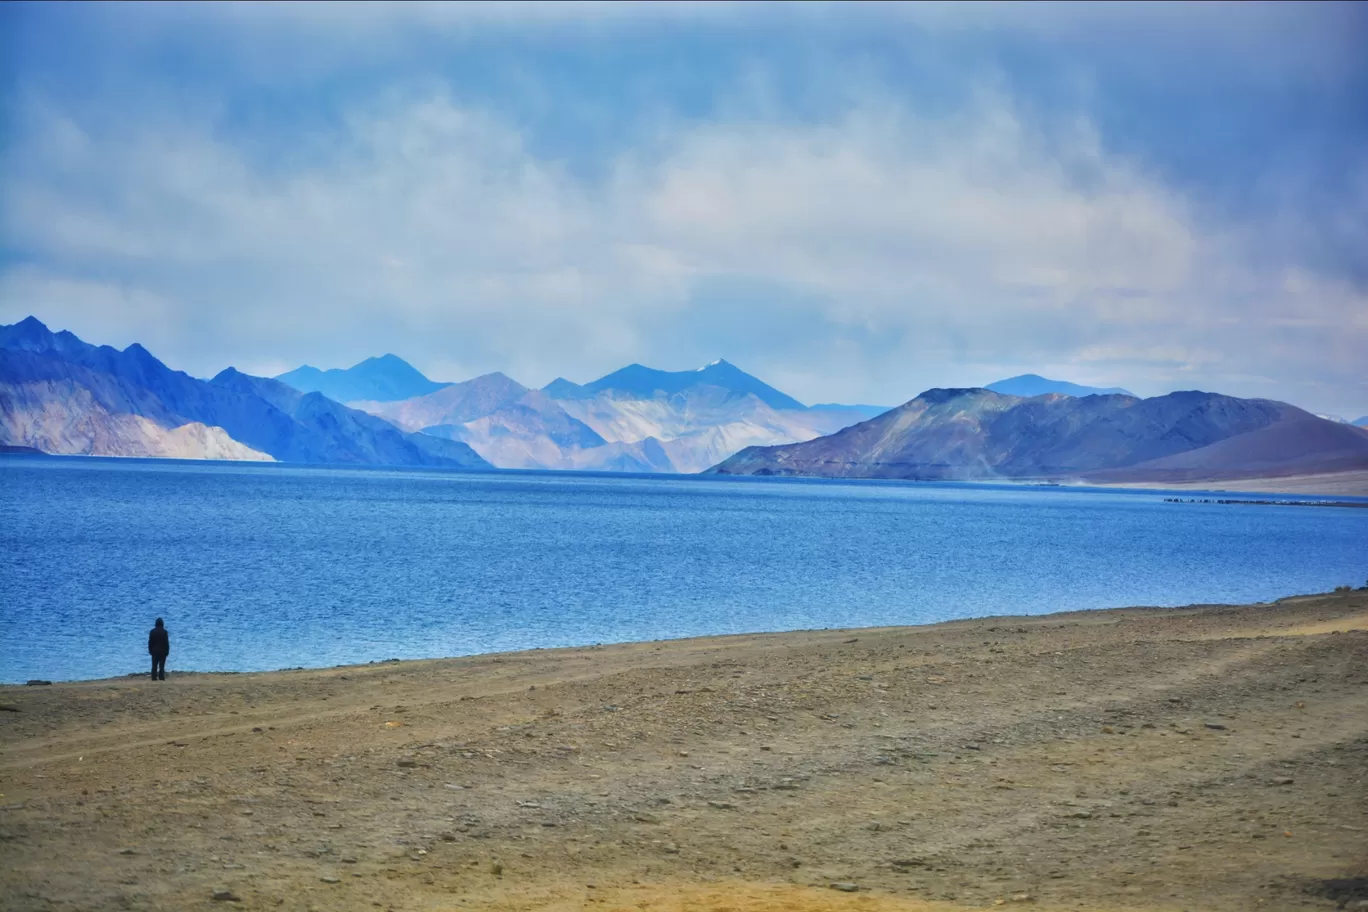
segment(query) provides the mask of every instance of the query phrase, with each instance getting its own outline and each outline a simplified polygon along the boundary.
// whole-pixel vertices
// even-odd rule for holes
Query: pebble
[[[404,758],[397,761],[397,766],[400,768],[416,768],[417,764],[416,760]]]
[[[843,892],[858,892],[860,888],[857,883],[845,882],[834,882],[829,885],[831,889]]]
[[[326,884],[336,884],[340,883],[340,879],[334,876],[324,876],[319,879]]]
[[[710,807],[717,809],[722,809],[726,810],[735,809],[735,805],[729,802],[711,800],[707,802]]]
[[[1211,730],[1222,731],[1227,730],[1225,725],[1208,722],[1204,723],[1204,727]]]
[[[1292,785],[1294,783],[1294,779],[1290,777],[1283,777],[1275,779],[1273,784],[1280,786]]]
[[[225,889],[221,889],[212,891],[211,896],[212,901],[231,902],[241,902],[240,898],[229,890]]]

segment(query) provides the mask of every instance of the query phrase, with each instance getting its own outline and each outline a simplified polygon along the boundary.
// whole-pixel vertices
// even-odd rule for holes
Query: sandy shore
[[[1123,483],[1104,486],[1172,491],[1214,491],[1234,493],[1265,493],[1368,497],[1368,470],[1323,474],[1297,475],[1212,482]]]
[[[163,684],[131,679],[1,689],[0,751],[0,906],[10,910],[84,909],[703,910],[945,910],[970,908],[1224,910],[1368,908],[1368,594],[1362,591],[1253,606],[1123,610],[949,623],[930,627],[745,636],[253,675],[176,675]]]

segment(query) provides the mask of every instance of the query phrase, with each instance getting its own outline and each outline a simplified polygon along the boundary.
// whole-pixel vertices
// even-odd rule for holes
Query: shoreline
[[[728,480],[778,480],[845,483],[858,482],[889,482],[902,484],[977,485],[1041,488],[1121,489],[1176,493],[1191,491],[1244,494],[1323,495],[1368,498],[1368,469],[1275,476],[1261,476],[1190,481],[1100,481],[1077,477],[1054,476],[1043,478],[914,479],[910,478],[838,477],[815,475],[773,475],[769,476],[714,474],[711,469],[693,473],[644,473],[565,469],[488,468],[320,463],[296,463],[279,461],[206,459],[179,457],[121,456],[78,454],[52,454],[26,448],[0,450],[0,457],[9,456],[23,458],[42,457],[46,460],[114,460],[122,462],[144,461],[196,465],[296,469],[404,471],[483,475],[499,474],[543,476]]]
[[[20,912],[66,904],[82,908],[497,909],[507,912],[566,912],[571,909],[840,912],[942,912],[1026,903],[1039,910],[1332,909],[1368,898],[1367,720],[1362,710],[1368,663],[1368,591],[1354,590],[1257,604],[1107,609],[954,620],[926,626],[747,634],[275,672],[171,674],[163,685],[126,677],[1,690],[0,765],[0,832],[8,863],[0,869],[0,893]]]
[[[882,625],[865,627],[833,627],[784,630],[760,630],[657,639],[614,641],[425,657],[369,660],[365,662],[252,670],[207,670],[170,668],[169,674],[185,677],[244,676],[359,671],[378,668],[481,659],[498,660],[544,656],[550,658],[558,653],[618,648],[657,647],[669,644],[725,645],[727,641],[740,638],[752,639],[828,634],[838,635],[910,633],[961,624],[995,621],[1002,623],[1084,618],[1097,614],[1128,612],[1176,612],[1207,609],[1272,607],[1285,602],[1335,596],[1346,591],[1368,593],[1368,586],[1361,589],[1351,587],[1347,590],[1329,590],[1319,593],[1298,593],[1260,602],[1200,602],[1177,605],[1131,605],[1063,610],[1038,614],[976,615],[917,624]],[[148,671],[131,671],[105,677],[17,681],[0,681],[0,695],[7,689],[75,685],[95,685],[137,681],[148,678]],[[1317,506],[1341,506],[1337,504],[1313,504]]]

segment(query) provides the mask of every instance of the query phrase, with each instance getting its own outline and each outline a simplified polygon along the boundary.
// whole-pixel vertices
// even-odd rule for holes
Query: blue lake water
[[[173,639],[169,670],[259,670],[735,632],[924,623],[953,618],[1121,606],[1253,601],[1362,583],[1368,575],[1368,509],[1170,504],[1155,492],[937,484],[324,468],[146,460],[0,457],[0,682],[100,678],[144,669],[146,633],[156,616],[164,617]]]

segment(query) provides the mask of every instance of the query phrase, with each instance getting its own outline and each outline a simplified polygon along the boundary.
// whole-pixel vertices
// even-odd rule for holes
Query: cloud
[[[1368,297],[1350,269],[1306,255],[1318,230],[1293,210],[1273,221],[1217,210],[1149,164],[1114,147],[1086,107],[1046,114],[995,79],[982,79],[960,105],[925,105],[887,88],[859,83],[840,110],[812,118],[745,104],[707,118],[661,118],[647,141],[618,147],[590,172],[569,165],[514,116],[460,97],[439,79],[348,94],[327,118],[256,132],[224,128],[222,112],[127,108],[98,115],[35,93],[17,103],[0,177],[0,226],[8,253],[0,269],[0,319],[35,314],[98,341],[143,341],[174,365],[204,375],[226,366],[342,365],[393,350],[444,380],[500,369],[530,384],[561,375],[584,381],[633,360],[678,369],[725,356],[806,400],[899,402],[932,385],[973,385],[1032,369],[1153,393],[1181,386],[1276,397],[1294,386],[1317,409],[1351,409],[1368,398],[1360,360],[1368,345]],[[1345,240],[1363,236],[1363,179],[1327,220]],[[307,17],[305,10],[233,9],[228,15]],[[400,16],[457,16],[423,6]]]

